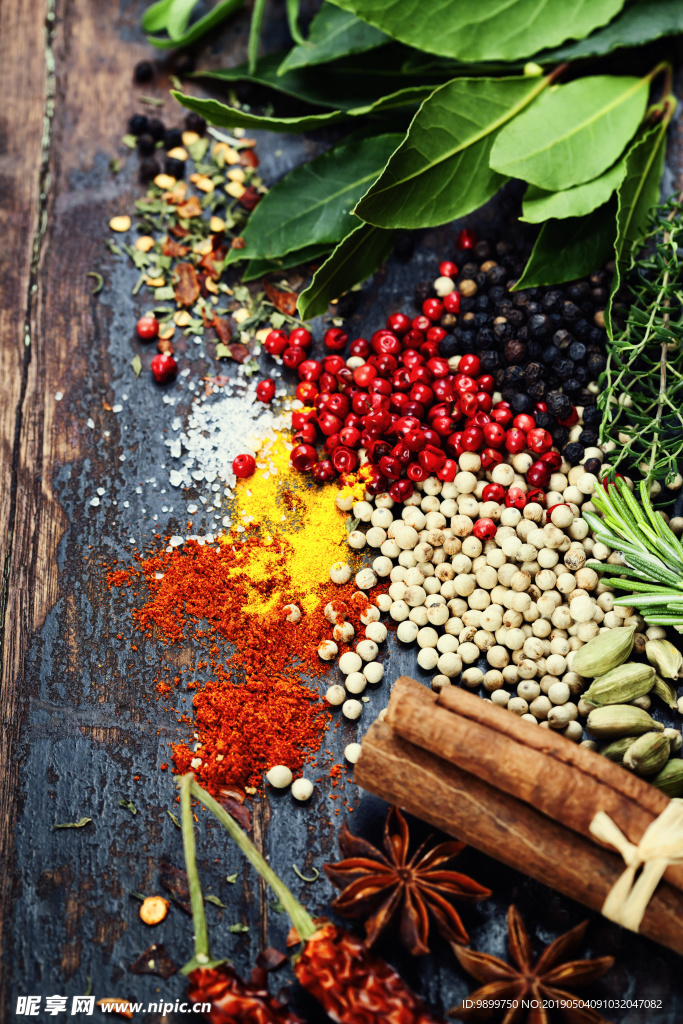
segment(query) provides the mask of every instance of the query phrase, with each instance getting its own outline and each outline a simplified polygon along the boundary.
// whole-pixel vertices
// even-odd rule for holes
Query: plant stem
[[[265,10],[266,0],[254,0],[248,44],[248,67],[251,74],[255,73],[262,26]]]
[[[192,779],[190,788],[192,794],[203,803],[226,829],[246,857],[271,888],[288,914],[296,930],[301,941],[305,941],[311,937],[317,929],[312,918],[272,869],[247,835],[218,802],[205,790],[194,781],[192,776],[184,776],[183,779]]]
[[[212,959],[210,949],[204,905],[196,860],[196,848],[194,834],[194,824],[191,806],[191,786],[194,776],[190,773],[181,777],[179,782],[181,805],[181,823],[186,870],[190,895],[194,932],[194,956],[180,971],[186,975],[199,968],[213,968],[224,962]]]

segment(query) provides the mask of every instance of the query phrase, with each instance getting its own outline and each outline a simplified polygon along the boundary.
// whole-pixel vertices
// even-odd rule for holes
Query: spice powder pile
[[[335,505],[338,485],[313,486],[289,467],[287,446],[281,437],[271,450],[270,461],[277,465],[278,474],[260,474],[238,484],[232,516],[235,527],[212,544],[188,540],[183,547],[161,549],[138,558],[137,567],[109,571],[109,586],[129,588],[136,601],[131,615],[137,628],[165,645],[197,641],[207,657],[197,667],[208,670],[208,680],[191,679],[194,719],[183,718],[197,737],[196,749],[186,742],[173,745],[173,760],[177,772],[194,771],[202,785],[217,794],[224,787],[259,787],[264,773],[274,764],[286,764],[296,775],[318,749],[331,715],[315,687],[315,679],[331,669],[316,654],[320,638],[330,630],[323,611],[329,601],[345,601],[350,622],[357,620],[369,602],[363,594],[352,599],[354,582],[340,587],[330,582],[329,567],[345,551],[346,521]],[[157,686],[162,694],[170,689],[164,679]],[[292,622],[292,608],[296,606],[301,618]]]

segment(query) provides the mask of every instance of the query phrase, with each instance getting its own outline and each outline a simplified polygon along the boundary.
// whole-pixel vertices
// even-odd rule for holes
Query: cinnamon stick
[[[499,789],[399,737],[386,722],[376,721],[363,739],[361,757],[355,768],[355,781],[365,789],[400,807],[509,866],[526,874],[595,910],[600,909],[608,892],[625,867],[621,858]],[[639,932],[683,955],[683,893],[663,880],[651,899]]]
[[[407,677],[399,677],[392,691],[386,719],[399,736],[451,763],[585,837],[590,837],[589,825],[598,810],[605,811],[631,842],[638,843],[645,829],[667,806],[669,798],[650,784],[603,757],[553,732],[523,721],[504,709],[485,702],[475,695],[455,686],[445,688],[438,697],[419,683]],[[683,892],[683,866],[672,866],[667,869],[666,879]]]

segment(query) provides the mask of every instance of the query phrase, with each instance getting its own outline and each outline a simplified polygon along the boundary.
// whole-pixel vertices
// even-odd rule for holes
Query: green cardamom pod
[[[625,767],[643,776],[654,775],[664,767],[670,757],[670,741],[662,732],[647,732],[636,739],[627,750],[624,756],[623,763]]]
[[[670,641],[663,639],[647,641],[645,652],[648,660],[665,679],[678,679],[683,663],[683,655]]]
[[[670,745],[671,755],[678,753],[683,747],[683,736],[679,730],[675,728],[670,727],[664,729],[663,735],[669,739]]]
[[[586,701],[594,703],[600,706],[612,704],[625,704],[645,695],[652,689],[655,679],[655,670],[651,666],[629,662],[618,666],[595,680],[583,695]]]
[[[657,722],[645,711],[627,704],[599,706],[588,715],[586,729],[598,738],[613,739],[628,735],[637,736],[650,731],[662,732],[665,728],[661,723]]]
[[[661,676],[655,675],[655,680],[652,692],[666,703],[671,709],[676,710],[678,697],[676,690],[672,685],[661,678]]]
[[[668,761],[664,767],[653,777],[649,780],[653,785],[672,798],[680,797],[683,793],[683,761],[679,758],[675,758]]]
[[[616,627],[598,635],[581,647],[575,654],[571,670],[586,678],[591,678],[602,675],[619,666],[625,662],[631,653],[634,643],[635,625],[627,627]]]
[[[630,735],[612,741],[599,749],[599,753],[615,763],[622,765],[625,753],[638,737]]]

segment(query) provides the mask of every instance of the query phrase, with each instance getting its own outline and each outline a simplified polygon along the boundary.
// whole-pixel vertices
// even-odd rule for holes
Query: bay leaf
[[[279,69],[286,55],[282,51],[259,58],[254,71],[250,72],[246,63],[230,68],[197,71],[191,77],[209,78],[219,82],[249,81],[295,97],[309,104],[339,110],[349,110],[369,105],[409,87],[426,87],[435,88],[453,76],[452,65],[424,55],[415,55],[423,60],[414,60],[410,67],[405,66],[409,51],[399,44],[390,44],[380,48],[373,54],[371,64],[363,55],[353,55],[327,63],[323,75],[318,68],[299,67],[279,75]]]
[[[351,12],[395,38],[415,48],[465,61],[494,60],[512,60],[529,56],[542,49],[557,46],[569,39],[581,39],[611,20],[624,7],[624,0],[574,0],[570,3],[542,3],[537,0],[508,0],[503,7],[499,0],[479,0],[475,3],[453,0],[447,6],[440,0],[333,0],[339,7]]]
[[[295,43],[300,45],[305,42],[299,26],[299,0],[286,0],[286,11],[288,27],[291,35]]]
[[[589,180],[601,174],[617,160],[635,133],[644,115],[651,82],[647,76],[641,79],[629,76],[600,75],[587,77],[547,90],[529,107],[501,130],[491,150],[491,167],[500,173],[519,178],[547,190],[558,191]]]
[[[166,14],[166,19],[165,28],[169,35],[174,41],[182,38],[186,31],[194,8],[197,4],[197,0],[174,0]]]
[[[245,0],[221,0],[204,16],[196,21],[179,36],[174,37],[151,34],[147,36],[147,41],[152,45],[160,49],[178,48],[190,45],[201,38],[237,10],[243,4]],[[159,9],[150,15],[148,10],[143,17],[142,27],[146,32],[155,33],[167,28],[166,20],[175,1],[167,3],[163,0],[158,4],[152,6]]]
[[[557,284],[578,279],[602,267],[611,254],[616,234],[616,197],[612,197],[608,202],[584,217],[548,220],[542,227],[522,276],[512,290]]]
[[[143,31],[152,33],[165,31],[167,19],[175,1],[176,0],[157,0],[157,2],[151,4],[144,12],[141,21],[141,26]]]
[[[369,277],[378,269],[393,249],[393,232],[362,223],[339,243],[327,260],[316,272],[310,285],[299,295],[297,307],[300,317],[305,320],[325,313],[330,302],[355,285]]]
[[[357,17],[349,11],[345,11],[331,3],[324,2],[310,24],[308,38],[304,43],[293,48],[281,64],[279,73],[283,74],[295,68],[321,64],[352,54],[370,50],[389,42],[389,37],[378,29]]]
[[[211,124],[225,128],[243,127],[252,130],[266,130],[289,133],[299,133],[342,122],[350,118],[371,115],[418,104],[433,92],[433,85],[426,86],[411,86],[367,104],[346,110],[335,110],[320,114],[306,114],[295,117],[280,118],[271,116],[254,115],[212,99],[198,99],[171,89],[171,95],[184,106],[201,114]]]
[[[539,63],[552,64],[563,61],[572,61],[587,57],[601,56],[620,48],[640,46],[659,38],[683,33],[683,6],[679,0],[635,0],[626,6],[615,19],[586,38],[537,55],[534,59]]]
[[[379,175],[401,138],[397,133],[369,137],[335,147],[312,161],[296,168],[270,190],[252,214],[243,233],[244,246],[238,250],[231,250],[227,263],[256,258],[274,259],[303,248],[322,244],[335,245],[357,225],[357,219],[351,212],[357,201]]]
[[[633,252],[641,242],[647,230],[649,211],[659,202],[665,150],[665,143],[668,119],[663,120],[642,132],[626,155],[626,174],[617,192],[618,205],[615,250],[615,271],[612,290],[605,314],[606,327],[611,338],[613,333],[612,315],[613,297],[618,290],[624,273]]]
[[[381,176],[359,203],[355,212],[364,220],[380,227],[418,228],[442,224],[476,209],[493,196],[507,178],[489,167],[489,156],[497,133],[547,86],[547,80],[516,77],[506,79],[472,78],[455,79],[436,90],[423,103],[413,120],[403,143],[394,154]]]
[[[315,261],[327,255],[331,250],[331,245],[313,245],[292,252],[283,257],[273,260],[255,258],[250,260],[242,274],[242,280],[246,282],[261,278],[267,274],[289,269]]]
[[[626,173],[626,161],[624,157],[602,175],[589,181],[559,192],[546,191],[533,185],[528,186],[524,196],[522,221],[530,223],[540,223],[553,218],[558,219],[583,216],[605,203],[619,186]]]

